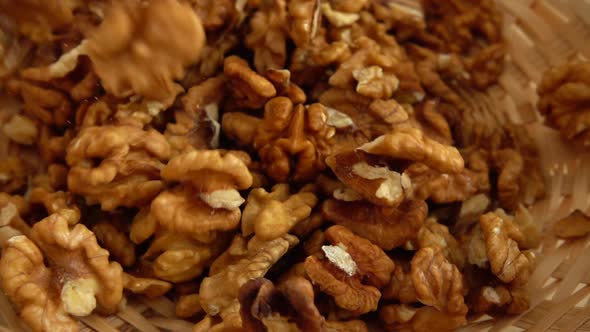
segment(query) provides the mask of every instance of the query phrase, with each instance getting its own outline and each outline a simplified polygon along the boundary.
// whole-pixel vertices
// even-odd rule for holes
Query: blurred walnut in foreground
[[[587,107],[590,102],[590,80],[587,75],[590,75],[590,62],[572,62],[551,69],[547,71],[539,85],[538,90],[540,98],[537,106],[541,113],[546,115],[545,122],[548,125],[559,130],[562,136],[568,139],[573,140],[585,146],[590,146],[590,112]]]
[[[35,224],[30,233],[30,239],[24,236],[16,236],[9,240],[0,261],[0,272],[4,289],[9,297],[19,307],[21,317],[36,331],[78,331],[78,325],[70,315],[79,316],[89,315],[96,308],[108,313],[115,312],[122,298],[123,283],[121,266],[117,263],[109,262],[109,253],[98,245],[94,234],[80,223],[70,228],[67,220],[58,213],[56,213]]]
[[[121,98],[136,93],[150,100],[164,100],[173,90],[173,80],[181,78],[184,74],[183,67],[196,62],[205,43],[205,34],[199,18],[189,7],[172,0],[155,0],[144,6],[131,2],[114,2],[101,25],[93,32],[88,41],[88,53],[104,88],[109,92]]]

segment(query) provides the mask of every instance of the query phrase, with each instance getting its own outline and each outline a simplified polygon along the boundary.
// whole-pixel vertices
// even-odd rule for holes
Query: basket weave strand
[[[590,2],[579,0],[498,0],[499,7],[505,12],[504,31],[508,52],[506,69],[496,86],[483,93],[466,90],[459,92],[471,110],[469,116],[490,123],[524,123],[539,147],[542,166],[547,183],[547,197],[533,206],[531,213],[545,235],[538,257],[538,263],[528,285],[531,295],[531,308],[519,316],[495,317],[485,316],[465,327],[460,331],[585,331],[590,332],[590,236],[573,241],[558,240],[549,231],[553,223],[577,209],[590,214],[590,154],[578,151],[561,140],[558,133],[540,124],[541,117],[534,109],[537,100],[536,85],[545,70],[575,57],[590,60],[590,6]],[[97,331],[101,332],[132,331],[154,332],[164,330],[178,332],[191,330],[193,324],[176,318],[174,314],[174,304],[166,298],[154,299],[138,297],[129,300],[127,308],[114,316],[104,317],[94,314],[80,319],[82,331]],[[0,293],[0,332],[11,331],[29,331],[19,319],[4,295]],[[397,0],[401,5],[418,6],[415,0]]]

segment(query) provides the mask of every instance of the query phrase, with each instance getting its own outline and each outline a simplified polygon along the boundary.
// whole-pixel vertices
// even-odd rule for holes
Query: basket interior
[[[485,316],[460,330],[464,331],[590,331],[590,264],[586,263],[590,255],[590,237],[569,241],[558,240],[548,231],[554,222],[577,209],[590,213],[590,154],[571,146],[561,140],[557,132],[540,124],[541,118],[534,107],[537,100],[536,85],[544,71],[552,66],[558,65],[573,57],[590,59],[590,17],[590,2],[579,0],[498,0],[499,6],[505,13],[504,29],[508,52],[505,70],[499,81],[499,85],[492,87],[485,93],[470,91],[461,92],[476,118],[499,123],[524,123],[540,149],[542,164],[547,185],[547,197],[533,206],[532,213],[545,235],[538,257],[538,264],[529,282],[531,308],[522,315],[496,318]],[[114,316],[104,317],[95,314],[81,319],[82,330],[106,332],[115,331],[191,331],[193,324],[176,318],[174,314],[174,305],[170,300],[163,298],[152,300],[140,296],[129,299],[126,309]],[[0,294],[0,331],[24,331],[28,330],[19,320],[5,297]],[[396,0],[404,5],[417,6],[417,0]]]

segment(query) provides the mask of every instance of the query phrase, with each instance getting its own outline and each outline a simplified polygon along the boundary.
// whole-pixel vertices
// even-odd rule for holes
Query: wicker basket
[[[524,123],[540,149],[542,164],[549,192],[545,200],[536,203],[531,211],[545,235],[538,257],[538,264],[529,282],[531,305],[528,311],[521,315],[494,318],[485,316],[465,327],[460,331],[522,331],[590,331],[590,236],[574,241],[557,240],[549,231],[553,223],[576,209],[590,212],[590,154],[577,150],[561,140],[557,132],[540,124],[541,117],[534,108],[537,100],[536,85],[545,70],[552,66],[558,65],[573,57],[590,58],[590,8],[590,0],[498,0],[500,8],[505,12],[504,29],[509,54],[504,74],[500,78],[499,85],[491,88],[485,94],[468,90],[461,93],[476,116],[488,121]],[[155,332],[163,330],[172,331],[191,331],[193,324],[176,318],[174,312],[174,304],[166,298],[151,300],[140,297],[130,298],[125,310],[115,316],[105,317],[93,315],[80,319],[82,331],[132,331]],[[29,331],[15,313],[6,297],[0,293],[0,331]],[[416,6],[416,0],[395,0],[405,5]]]

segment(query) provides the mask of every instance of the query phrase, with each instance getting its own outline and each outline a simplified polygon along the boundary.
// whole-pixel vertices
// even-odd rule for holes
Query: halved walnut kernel
[[[355,235],[345,227],[339,226],[331,226],[325,233],[326,239],[332,245],[322,246],[325,257],[325,260],[315,256],[309,256],[305,261],[305,271],[314,284],[318,285],[322,291],[333,297],[337,305],[358,315],[376,310],[381,294],[378,290],[388,284],[395,265],[381,249],[367,240]]]
[[[385,250],[389,250],[402,245],[409,240],[415,239],[426,217],[428,208],[424,201],[405,201],[396,207],[378,207],[364,201],[356,202],[344,202],[332,199],[325,201],[322,207],[322,211],[324,218],[337,224],[347,227],[355,233],[369,240]]]

